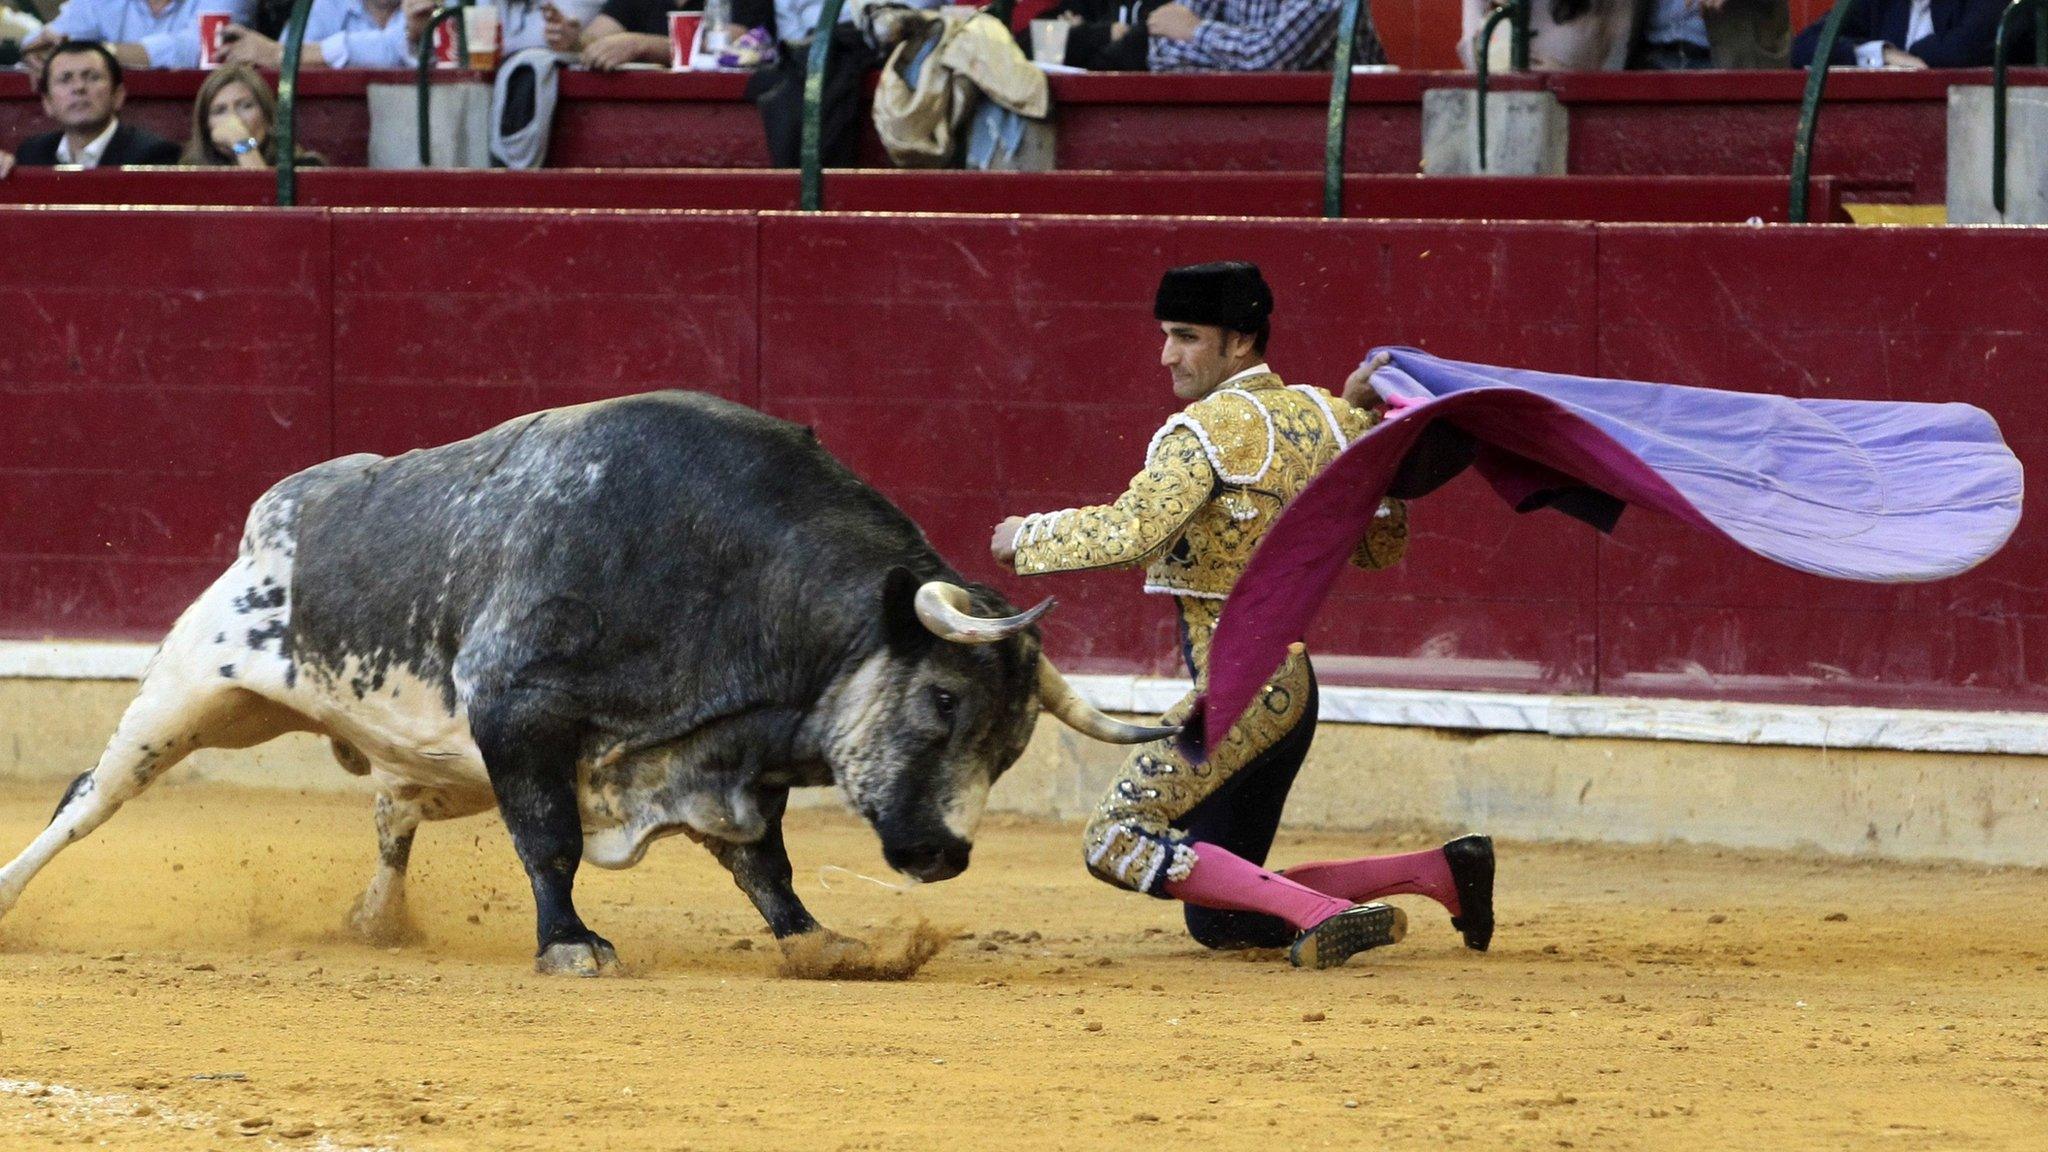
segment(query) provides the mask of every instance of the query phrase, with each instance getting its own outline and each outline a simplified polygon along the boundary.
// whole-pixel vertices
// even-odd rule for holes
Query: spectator
[[[85,168],[177,163],[178,146],[142,129],[120,124],[117,115],[125,99],[122,66],[108,46],[92,41],[66,41],[55,46],[35,82],[46,114],[58,124],[60,130],[27,139],[15,157],[0,151],[0,177],[17,163],[28,166],[76,165]]]
[[[1541,71],[1596,71],[1621,69],[1626,64],[1636,23],[1635,0],[1532,0],[1530,68]],[[1485,0],[1464,0],[1462,32],[1458,51],[1466,68],[1475,67],[1475,45],[1489,12],[1497,5]],[[1504,21],[1496,30],[1490,45],[1489,68],[1497,73],[1510,67],[1511,37],[1509,23]]]
[[[1858,0],[1844,18],[1831,58],[1833,64],[1870,68],[1887,67],[1908,69],[1981,67],[1991,65],[1997,24],[2006,0]],[[1809,67],[1817,47],[1823,20],[1803,30],[1793,42],[1790,61],[1794,67]],[[2033,24],[2031,20],[2021,20],[2022,27]]]
[[[415,63],[411,45],[406,38],[407,22],[402,16],[403,0],[312,0],[300,61],[302,68],[370,68],[391,69],[407,67]],[[238,23],[224,31],[224,61],[275,71],[281,67],[283,52],[279,39]]]
[[[1787,0],[1637,0],[1636,34],[1627,67],[1654,70],[1733,69],[1774,69],[1787,67],[1789,43],[1789,8]]]
[[[226,12],[239,24],[248,24],[254,16],[254,0],[68,0],[58,15],[35,38],[23,46],[23,58],[33,76],[40,71],[54,46],[67,40],[90,40],[105,43],[120,64],[132,68],[193,68],[199,65],[198,16],[203,12]]]
[[[1330,66],[1339,20],[1339,6],[1332,0],[1190,0],[1164,4],[1151,10],[1145,20],[1149,40],[1147,55],[1149,69],[1155,72],[1305,70]],[[1366,11],[1362,11],[1353,63],[1383,63],[1385,57]]]
[[[191,166],[227,166],[266,169],[276,166],[277,145],[272,133],[276,115],[276,100],[268,85],[252,67],[239,64],[224,65],[211,73],[201,87],[193,108],[192,131],[179,162]],[[318,155],[301,148],[295,149],[299,166],[318,166],[324,162]]]
[[[743,93],[759,109],[772,165],[787,168],[800,164],[803,91],[811,43],[823,8],[822,0],[735,0],[732,21],[739,28],[765,27],[781,47],[772,63],[756,70]],[[856,5],[847,4],[833,32],[831,62],[823,81],[823,105],[821,115],[821,158],[826,167],[850,167],[855,163],[861,122],[860,112],[863,78],[881,62],[852,23]],[[927,9],[939,7],[939,0],[915,0],[907,6]]]
[[[1147,67],[1148,38],[1144,25],[1147,15],[1167,0],[1065,0],[1032,16],[1033,20],[1065,20],[1070,26],[1063,59],[1050,62],[1095,71],[1144,71]],[[1032,51],[1027,23],[1019,26],[1018,39],[1028,53]]]
[[[560,52],[578,52],[583,66],[598,70],[614,70],[629,62],[668,66],[673,56],[667,26],[670,11],[697,11],[703,7],[701,0],[607,0],[598,14],[578,31],[573,19],[549,7],[549,45]]]

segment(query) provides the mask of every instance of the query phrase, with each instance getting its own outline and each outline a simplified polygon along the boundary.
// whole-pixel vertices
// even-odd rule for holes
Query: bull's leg
[[[405,879],[417,826],[423,821],[458,818],[487,810],[494,803],[490,792],[426,788],[402,783],[379,792],[375,804],[375,823],[378,839],[379,865],[366,890],[356,901],[348,917],[349,927],[367,942],[381,946],[405,943],[417,938],[417,930],[406,910]]]
[[[742,844],[710,839],[705,844],[732,875],[737,885],[749,898],[778,939],[815,931],[820,927],[797,897],[792,884],[793,872],[782,835],[782,820],[788,797],[787,789],[771,789],[758,795],[761,812],[768,825],[765,834],[755,842]]]
[[[29,881],[62,849],[98,828],[123,804],[196,749],[206,747],[239,748],[252,746],[306,725],[298,716],[219,677],[185,667],[171,655],[171,644],[152,668],[95,767],[72,781],[48,826],[0,873],[0,917],[10,910]]]
[[[570,701],[546,690],[515,688],[472,703],[472,731],[483,756],[500,811],[527,874],[534,895],[537,917],[536,971],[594,977],[616,969],[618,961],[613,946],[588,928],[575,911],[571,892],[584,845],[575,780],[583,726]]]

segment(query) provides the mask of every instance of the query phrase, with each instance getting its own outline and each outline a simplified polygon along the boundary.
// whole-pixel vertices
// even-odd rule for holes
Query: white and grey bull
[[[990,785],[1022,753],[1041,705],[1097,738],[1136,743],[1171,731],[1120,724],[1084,705],[1041,657],[1034,623],[1051,602],[1020,615],[992,589],[963,584],[908,518],[824,451],[809,430],[708,396],[667,392],[541,412],[457,443],[391,458],[355,454],[284,479],[254,504],[236,561],[174,624],[98,765],[71,784],[48,827],[0,873],[0,916],[40,868],[196,748],[245,748],[294,730],[327,734],[342,765],[375,780],[380,865],[351,920],[370,939],[387,938],[404,925],[403,879],[417,825],[499,808],[535,892],[540,970],[594,975],[616,965],[614,950],[576,915],[571,886],[580,860],[615,869],[636,863],[653,839],[681,831],[709,846],[780,938],[820,929],[795,895],[779,824],[791,786],[836,784],[879,836],[889,864],[917,880],[943,880],[964,870]]]

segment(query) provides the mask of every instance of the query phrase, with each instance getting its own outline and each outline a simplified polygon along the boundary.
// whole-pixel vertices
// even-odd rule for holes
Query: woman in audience
[[[263,78],[248,65],[234,64],[213,69],[201,87],[193,108],[192,133],[180,161],[187,166],[230,166],[248,168],[270,168],[276,164],[276,143],[271,133],[276,111],[275,97]],[[297,165],[319,165],[324,162],[317,154],[298,148]]]

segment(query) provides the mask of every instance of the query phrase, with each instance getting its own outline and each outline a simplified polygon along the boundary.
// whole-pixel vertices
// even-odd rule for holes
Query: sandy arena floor
[[[1110,891],[1082,873],[1072,828],[1000,821],[985,830],[967,876],[905,895],[820,869],[825,863],[885,876],[872,838],[847,818],[807,814],[791,820],[800,891],[822,921],[854,933],[921,916],[957,928],[961,939],[907,984],[820,983],[778,979],[760,921],[705,852],[677,839],[630,873],[583,872],[581,908],[636,969],[634,978],[578,983],[531,975],[529,899],[500,826],[488,818],[425,827],[415,854],[413,902],[425,943],[393,952],[348,942],[335,929],[374,861],[367,801],[173,785],[144,798],[49,868],[0,929],[0,1147],[410,1149],[1457,1148],[2042,1149],[2048,1114],[2048,878],[2037,872],[1871,866],[1718,852],[1505,847],[1495,952],[1467,955],[1441,913],[1413,901],[1409,942],[1326,973],[1201,952],[1178,934],[1174,906]],[[11,855],[45,819],[56,792],[0,796],[0,852]],[[1394,846],[1319,834],[1284,839],[1281,862]]]

